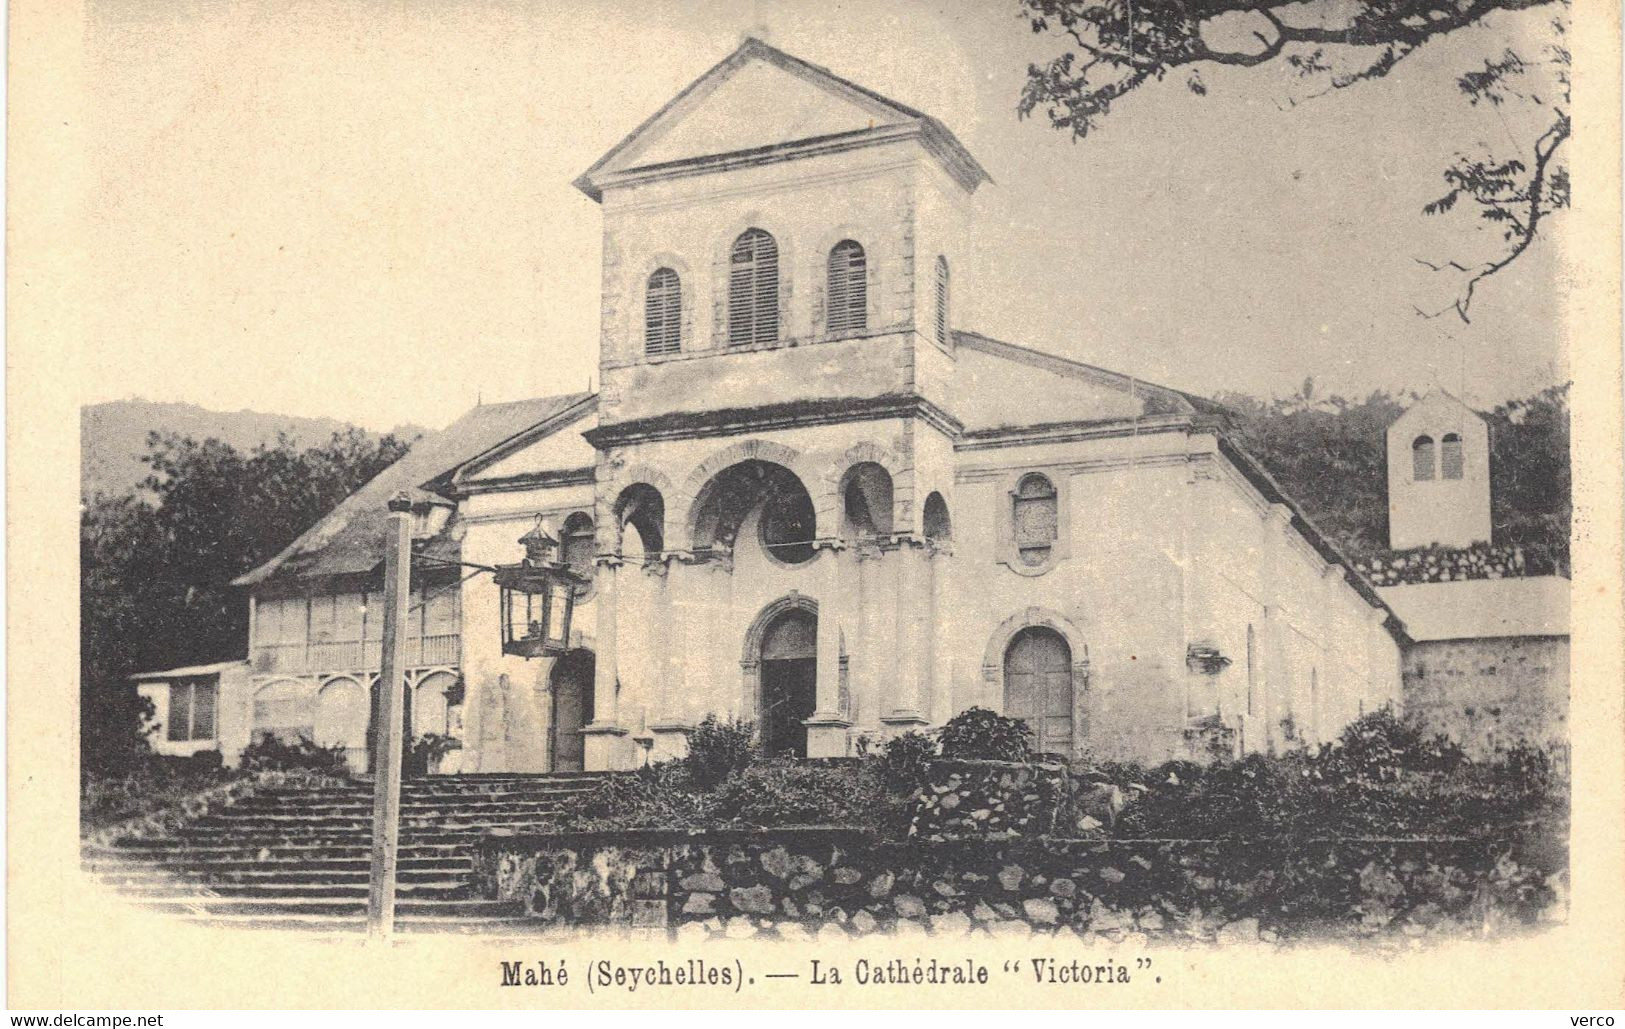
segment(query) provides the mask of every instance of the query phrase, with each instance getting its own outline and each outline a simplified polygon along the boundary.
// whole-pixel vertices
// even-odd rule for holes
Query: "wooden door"
[[[807,733],[804,723],[814,712],[816,705],[816,648],[817,618],[810,611],[794,610],[781,615],[764,633],[761,650],[759,732],[767,753],[806,756]]]
[[[1005,714],[1026,720],[1033,731],[1034,745],[1041,752],[1070,758],[1074,749],[1074,699],[1070,648],[1058,633],[1046,628],[1035,627],[1022,630],[1010,644],[1005,657]]]
[[[582,771],[584,767],[584,738],[581,731],[594,718],[593,691],[594,662],[590,654],[574,651],[559,658],[552,672],[552,706],[551,771]]]

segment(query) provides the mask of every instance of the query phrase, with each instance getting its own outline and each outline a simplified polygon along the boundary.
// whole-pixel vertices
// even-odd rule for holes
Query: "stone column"
[[[814,543],[819,574],[819,605],[816,647],[816,705],[814,713],[806,722],[809,757],[846,757],[850,722],[840,707],[839,690],[840,686],[839,647],[842,602],[840,562],[840,540],[819,540]]]
[[[924,539],[910,534],[901,534],[896,537],[895,559],[898,563],[898,588],[896,600],[897,636],[897,680],[891,709],[882,715],[882,721],[894,731],[903,731],[929,723],[922,709],[922,675],[925,641],[923,623],[927,599],[924,595]]]
[[[617,572],[622,562],[618,555],[601,555],[597,560],[597,615],[594,690],[594,720],[582,730],[584,738],[584,767],[589,771],[612,770],[629,767],[630,755],[625,753],[627,730],[620,725],[617,653]]]
[[[697,578],[704,572],[692,564],[692,558],[669,552],[661,557],[658,573],[663,579],[659,590],[658,619],[661,623],[660,692],[648,729],[654,739],[650,760],[657,761],[681,757],[686,754],[688,734],[695,720],[686,686],[686,667],[689,651],[688,640],[693,629],[691,613]]]

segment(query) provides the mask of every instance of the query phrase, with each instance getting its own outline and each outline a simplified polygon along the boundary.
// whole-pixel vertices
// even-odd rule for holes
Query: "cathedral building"
[[[1222,431],[1206,400],[970,331],[957,318],[957,298],[977,287],[957,271],[976,236],[969,200],[989,176],[942,122],[751,39],[633,131],[575,182],[603,211],[600,391],[478,407],[430,438],[240,583],[253,607],[247,662],[211,700],[210,725],[229,759],[257,734],[306,735],[366,763],[388,498],[403,490],[413,499],[416,564],[408,640],[411,731],[458,738],[441,772],[621,769],[683,753],[689,730],[707,715],[754,720],[769,750],[814,757],[855,755],[977,705],[1028,719],[1043,751],[1067,757],[1150,761],[1251,752],[1328,739],[1359,714],[1399,700],[1403,626],[1371,585]],[[511,564],[539,515],[557,531],[565,558],[584,575],[567,654],[534,660],[503,654],[496,586],[445,562]]]

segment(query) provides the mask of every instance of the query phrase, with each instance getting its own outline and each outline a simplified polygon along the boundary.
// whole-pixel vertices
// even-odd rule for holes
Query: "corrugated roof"
[[[403,490],[416,501],[443,502],[443,498],[424,490],[422,486],[523,431],[594,399],[594,393],[575,393],[476,407],[439,432],[419,440],[406,455],[345,500],[275,557],[233,581],[233,585],[252,586],[283,579],[323,577],[370,572],[382,558],[386,539],[388,498]]]
[[[1404,621],[1412,639],[1418,642],[1463,639],[1545,636],[1566,636],[1570,634],[1570,579],[1555,576],[1462,580],[1381,587],[1377,592]]]
[[[228,669],[247,664],[246,660],[239,659],[214,663],[181,667],[160,671],[137,673],[129,677],[135,681],[152,681],[176,678],[196,677],[219,673]]]

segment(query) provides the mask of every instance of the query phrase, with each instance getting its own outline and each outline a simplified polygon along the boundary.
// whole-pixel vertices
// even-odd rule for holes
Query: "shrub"
[[[403,753],[402,775],[407,776],[427,776],[438,760],[457,747],[458,741],[454,738],[443,734],[427,733],[415,739],[404,740]]]
[[[265,735],[245,748],[241,757],[240,767],[247,772],[305,770],[338,776],[348,776],[349,770],[343,746],[321,747],[303,735],[294,743],[287,743],[272,735]]]
[[[220,767],[219,751],[206,751],[190,757],[173,757],[150,754],[126,764],[117,772],[85,767],[81,775],[81,828],[88,830],[156,812],[180,803],[191,796],[238,778],[241,773]]]
[[[941,753],[944,758],[997,760],[1019,762],[1033,758],[1032,732],[1025,720],[1001,715],[980,707],[972,707],[951,718],[940,731]]]
[[[736,719],[725,721],[717,719],[715,715],[707,715],[690,734],[687,755],[682,761],[692,782],[700,786],[711,786],[721,783],[761,758],[754,722]]]
[[[809,765],[790,760],[772,760],[753,765],[723,785],[717,792],[714,816],[720,822],[751,826],[832,825],[880,827],[893,807],[875,763],[832,765]]]
[[[888,785],[895,789],[913,789],[926,784],[930,762],[937,758],[937,743],[930,735],[916,730],[911,730],[895,737],[888,742],[883,753],[884,774]]]
[[[1466,762],[1466,755],[1456,743],[1441,735],[1428,736],[1419,727],[1396,716],[1390,708],[1385,707],[1352,721],[1334,742],[1322,748],[1317,756],[1317,771],[1323,778],[1392,781],[1405,772],[1453,772]]]

